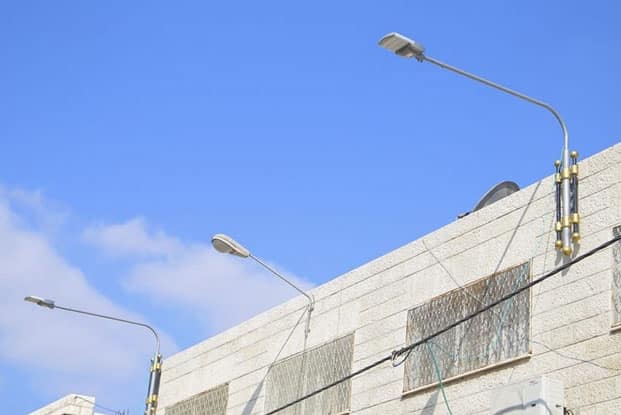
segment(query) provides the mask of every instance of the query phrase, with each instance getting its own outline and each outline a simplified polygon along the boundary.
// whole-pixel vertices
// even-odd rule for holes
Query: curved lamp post
[[[559,113],[552,107],[546,103],[473,74],[425,55],[425,48],[421,44],[398,33],[393,32],[385,36],[379,41],[379,45],[403,57],[414,58],[420,62],[426,61],[448,70],[509,94],[544,108],[550,112],[556,118],[560,125],[564,136],[564,144],[562,154],[562,162],[557,167],[556,181],[559,185],[557,200],[557,238],[556,247],[562,250],[563,254],[569,255],[573,252],[572,241],[577,242],[580,237],[578,230],[579,216],[577,210],[577,183],[578,167],[576,163],[577,153],[572,151],[571,157],[574,163],[570,166],[570,159],[568,131],[564,122]],[[570,189],[570,180],[574,187],[574,198],[573,202],[574,212],[571,212]],[[570,233],[573,225],[574,234]],[[558,207],[559,197],[561,202]],[[562,205],[562,213],[559,209]]]
[[[81,314],[115,321],[143,327],[149,330],[154,335],[156,342],[156,351],[151,365],[148,392],[145,411],[145,415],[154,415],[156,410],[159,391],[161,372],[162,357],[160,353],[160,341],[159,336],[152,326],[143,323],[95,313],[57,305],[54,301],[35,296],[26,296],[24,300],[45,308],[62,310]]]
[[[238,256],[242,258],[250,258],[292,287],[307,298],[309,302],[305,333],[306,337],[310,331],[310,322],[311,314],[314,309],[314,298],[298,287],[278,272],[262,261],[258,258],[251,254],[249,250],[244,247],[232,238],[224,234],[217,234],[212,237],[211,241],[214,248],[219,252]]]

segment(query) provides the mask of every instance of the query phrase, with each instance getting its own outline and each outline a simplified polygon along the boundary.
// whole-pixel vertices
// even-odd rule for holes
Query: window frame
[[[502,367],[528,360],[532,357],[533,303],[533,291],[531,287],[527,290],[528,302],[528,325],[526,351],[515,356],[508,358],[444,378],[440,379],[442,384],[446,384],[470,377]],[[500,274],[511,271],[522,266],[528,266],[527,282],[532,281],[532,260],[528,260],[517,265],[500,270],[472,281],[460,287],[455,288],[437,295],[420,303],[409,309],[406,318],[406,344],[411,343],[410,334],[410,312],[441,297],[457,293],[465,289],[468,290],[474,285],[480,283],[486,279],[491,278]],[[403,378],[403,386],[401,394],[402,397],[407,397],[420,392],[438,387],[441,384],[439,380],[426,384],[414,387],[406,390],[408,371],[408,364],[407,360],[404,365]],[[427,347],[426,343],[419,346],[420,348]],[[490,299],[486,303],[491,303]],[[482,306],[476,308],[479,310]],[[619,328],[621,331],[621,324]]]
[[[270,384],[269,375],[273,367],[284,363],[293,359],[303,359],[311,353],[336,342],[342,340],[346,340],[349,336],[351,339],[351,357],[349,363],[349,371],[346,375],[352,374],[355,356],[355,331],[347,334],[339,336],[302,351],[278,360],[272,363],[269,367],[265,382],[266,387],[264,401],[264,413],[274,410],[282,406],[287,404],[286,402],[272,408],[268,407]],[[345,415],[351,413],[351,405],[353,392],[351,378],[345,381],[349,383],[349,393],[348,399],[346,403],[347,409],[333,413],[336,415]],[[311,392],[314,390],[307,391],[303,388],[300,396],[294,399],[294,400]],[[304,414],[307,412],[298,412],[306,407],[302,406],[295,412],[298,413]],[[323,391],[315,396],[319,396],[328,391]],[[309,376],[308,372],[303,374],[304,377]],[[304,365],[304,359],[301,364]],[[338,385],[333,386],[338,388]],[[299,405],[299,403],[293,406]]]

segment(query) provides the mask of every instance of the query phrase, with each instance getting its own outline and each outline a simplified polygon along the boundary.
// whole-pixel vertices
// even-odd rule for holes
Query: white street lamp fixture
[[[577,152],[571,152],[572,163],[570,166],[570,157],[568,131],[564,122],[559,113],[552,107],[546,103],[478,76],[425,55],[425,48],[419,43],[401,34],[393,32],[386,35],[379,41],[379,45],[402,57],[413,58],[420,62],[426,61],[514,96],[544,108],[551,112],[560,124],[564,136],[562,156],[562,160],[555,163],[556,169],[555,179],[557,186],[557,220],[556,227],[557,239],[555,245],[565,255],[571,255],[573,251],[573,243],[577,243],[580,238],[579,229],[580,218],[578,212],[578,177]]]
[[[424,54],[425,48],[420,44],[398,33],[393,32],[385,36],[380,40],[379,44],[383,47],[403,57],[407,57],[409,58],[414,57],[421,62],[424,58]]]
[[[219,252],[233,255],[245,258],[251,258],[274,275],[282,280],[307,298],[309,302],[305,334],[306,336],[310,331],[310,322],[311,314],[314,309],[314,298],[298,287],[284,276],[262,261],[258,258],[251,254],[249,250],[229,236],[224,234],[217,234],[212,237],[211,241],[214,248]]]
[[[160,340],[158,335],[154,328],[144,323],[123,319],[111,316],[94,313],[87,311],[56,305],[54,301],[36,296],[28,296],[23,299],[39,306],[51,309],[58,309],[90,316],[106,319],[129,324],[144,327],[151,331],[156,340],[156,351],[151,365],[148,392],[146,404],[145,415],[155,415],[157,405],[159,390],[161,374],[162,357],[160,353]]]
[[[244,258],[250,257],[250,253],[247,249],[227,235],[221,234],[217,234],[212,237],[212,245],[218,252],[232,254]]]
[[[36,305],[52,309],[56,307],[54,301],[48,299],[44,299],[40,297],[32,296],[28,296],[23,299],[28,302],[35,303]]]

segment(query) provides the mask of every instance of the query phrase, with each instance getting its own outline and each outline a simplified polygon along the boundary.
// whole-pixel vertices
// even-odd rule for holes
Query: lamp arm
[[[160,340],[158,335],[154,328],[153,328],[147,324],[139,322],[128,320],[106,315],[94,313],[82,310],[75,309],[67,307],[59,306],[55,304],[54,307],[63,310],[91,316],[106,319],[139,326],[146,328],[151,331],[154,336],[156,340],[156,356],[160,354]]]
[[[570,194],[569,165],[569,135],[565,123],[559,113],[553,107],[546,103],[486,79],[422,54],[417,56],[418,61],[427,61],[448,70],[496,89],[544,108],[553,114],[559,123],[562,129],[564,137],[562,155],[562,162],[563,178],[561,182],[562,216],[562,221],[568,221],[570,218]],[[571,244],[571,232],[569,226],[563,226],[561,233],[562,245],[564,254],[570,255],[572,251]]]
[[[278,272],[255,256],[251,254],[248,256],[254,260],[273,274],[285,282],[306,297],[309,301],[311,309],[314,307],[314,299],[308,294],[302,290]]]
[[[544,102],[528,96],[524,94],[478,76],[468,72],[425,55],[420,56],[424,60],[451,71],[499,90],[542,107],[552,113],[559,123],[562,129],[564,137],[564,150],[568,151],[569,147],[568,141],[569,137],[567,128],[564,121],[558,112],[550,105]],[[563,160],[564,167],[568,167],[569,160]]]

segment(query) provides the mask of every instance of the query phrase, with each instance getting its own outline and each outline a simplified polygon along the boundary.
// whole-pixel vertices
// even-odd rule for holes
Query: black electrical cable
[[[314,391],[295,400],[276,409],[266,413],[265,415],[271,415],[283,410],[302,401],[307,399],[328,389],[352,378],[377,366],[383,363],[392,359],[392,355],[389,355],[350,374],[332,383]]]
[[[589,257],[613,244],[618,241],[621,241],[621,234],[605,242],[593,249],[560,266],[503,297],[495,301],[467,316],[424,338],[402,348],[394,351],[389,355],[362,368],[342,378],[303,396],[293,401],[267,413],[264,415],[272,415],[320,393],[367,371],[385,362],[392,360],[401,355],[408,352],[417,347],[459,325],[477,316],[499,304],[540,283],[546,280],[552,276]]]
[[[517,289],[511,293],[495,301],[467,316],[453,323],[423,339],[402,348],[393,353],[398,356],[444,333],[462,323],[469,320],[503,302],[540,283],[554,275],[587,258],[618,241],[621,240],[621,235],[612,239],[560,266],[525,285]]]

